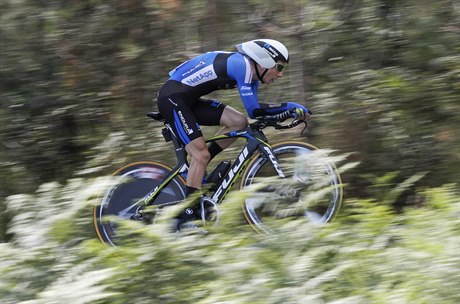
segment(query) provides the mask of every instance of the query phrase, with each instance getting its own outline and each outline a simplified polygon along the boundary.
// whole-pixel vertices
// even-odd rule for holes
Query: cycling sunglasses
[[[276,63],[274,67],[278,72],[282,72],[285,68],[285,65],[284,64]]]

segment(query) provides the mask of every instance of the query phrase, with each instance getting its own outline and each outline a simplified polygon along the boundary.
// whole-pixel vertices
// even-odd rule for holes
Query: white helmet
[[[280,42],[275,40],[269,39],[257,39],[236,45],[237,50],[241,53],[246,55],[252,59],[261,66],[266,69],[269,69],[274,67],[277,61],[280,61],[288,63],[289,61],[289,56],[287,48]]]

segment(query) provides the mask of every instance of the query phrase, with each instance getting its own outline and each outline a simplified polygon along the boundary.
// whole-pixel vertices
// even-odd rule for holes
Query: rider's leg
[[[205,126],[223,126],[224,128],[217,133],[225,133],[231,131],[244,129],[248,124],[246,116],[233,108],[215,100],[208,100],[200,98],[193,108],[193,112],[199,124]],[[209,145],[209,151],[211,155],[211,159],[217,154],[230,145],[235,139],[219,140],[218,143],[214,142]]]
[[[186,194],[187,197],[194,192],[200,189],[206,167],[210,159],[210,155],[205,142],[204,138],[201,136],[190,141],[185,147],[185,148],[191,159],[189,166],[186,184],[187,185]],[[192,221],[199,218],[200,214],[199,203],[201,199],[201,196],[197,196],[193,201],[184,211],[176,216],[172,228],[173,232],[180,230],[183,224],[189,221]]]
[[[197,122],[195,114],[186,100],[180,95],[160,94],[158,98],[158,107],[161,113],[170,125],[178,139],[184,144],[187,152],[191,159],[189,170],[187,177],[187,183],[186,196],[187,196],[201,187],[202,180],[205,170],[206,164],[210,161],[209,153],[199,126]],[[191,106],[199,100],[191,100]],[[168,92],[172,90],[170,88]]]
[[[208,163],[213,156],[219,152],[226,148],[237,139],[234,138],[221,140],[217,143],[217,148],[210,145],[211,154],[206,145],[204,138],[202,136],[193,140],[189,143],[185,147],[188,154],[190,155],[191,159],[189,170],[187,177],[187,187],[189,188],[188,192],[193,191],[191,188],[199,189],[201,186],[202,180]],[[224,126],[218,133],[224,133],[236,130],[240,130],[246,128],[248,124],[247,117],[235,109],[229,106],[226,106],[223,111],[220,120],[220,125]],[[219,147],[220,151],[218,151]]]
[[[224,127],[216,134],[221,134],[232,131],[245,129],[248,125],[248,121],[245,115],[233,108],[229,106],[226,106],[222,114],[220,121],[220,125]],[[217,154],[232,144],[237,138],[228,138],[230,139],[221,140],[217,142],[212,142],[208,147],[211,157],[211,159]]]
[[[202,182],[206,167],[210,159],[210,154],[206,145],[204,138],[202,136],[192,140],[185,148],[191,159],[186,183],[187,187],[198,189],[201,187]]]

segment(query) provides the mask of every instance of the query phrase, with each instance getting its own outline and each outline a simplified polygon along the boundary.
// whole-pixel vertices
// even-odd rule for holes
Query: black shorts
[[[157,99],[158,107],[159,111],[165,119],[171,126],[178,137],[184,145],[197,138],[203,136],[199,125],[210,126],[216,126],[220,125],[220,120],[223,112],[226,105],[214,100],[209,100],[198,97],[194,97],[190,93],[186,93],[186,86],[174,81],[168,81],[161,89]]]

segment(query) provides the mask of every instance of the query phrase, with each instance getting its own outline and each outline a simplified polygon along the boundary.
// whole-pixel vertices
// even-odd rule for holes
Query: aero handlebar
[[[306,119],[299,119],[301,120],[296,119],[294,120],[290,123],[283,125],[279,123],[283,122],[289,118],[292,117],[292,114],[295,113],[295,108],[291,108],[291,109],[285,111],[281,113],[274,115],[270,115],[262,116],[257,118],[257,122],[254,123],[254,125],[261,129],[269,126],[274,127],[274,128],[279,130],[284,129],[289,129],[297,126],[302,123],[303,123],[307,124]]]

